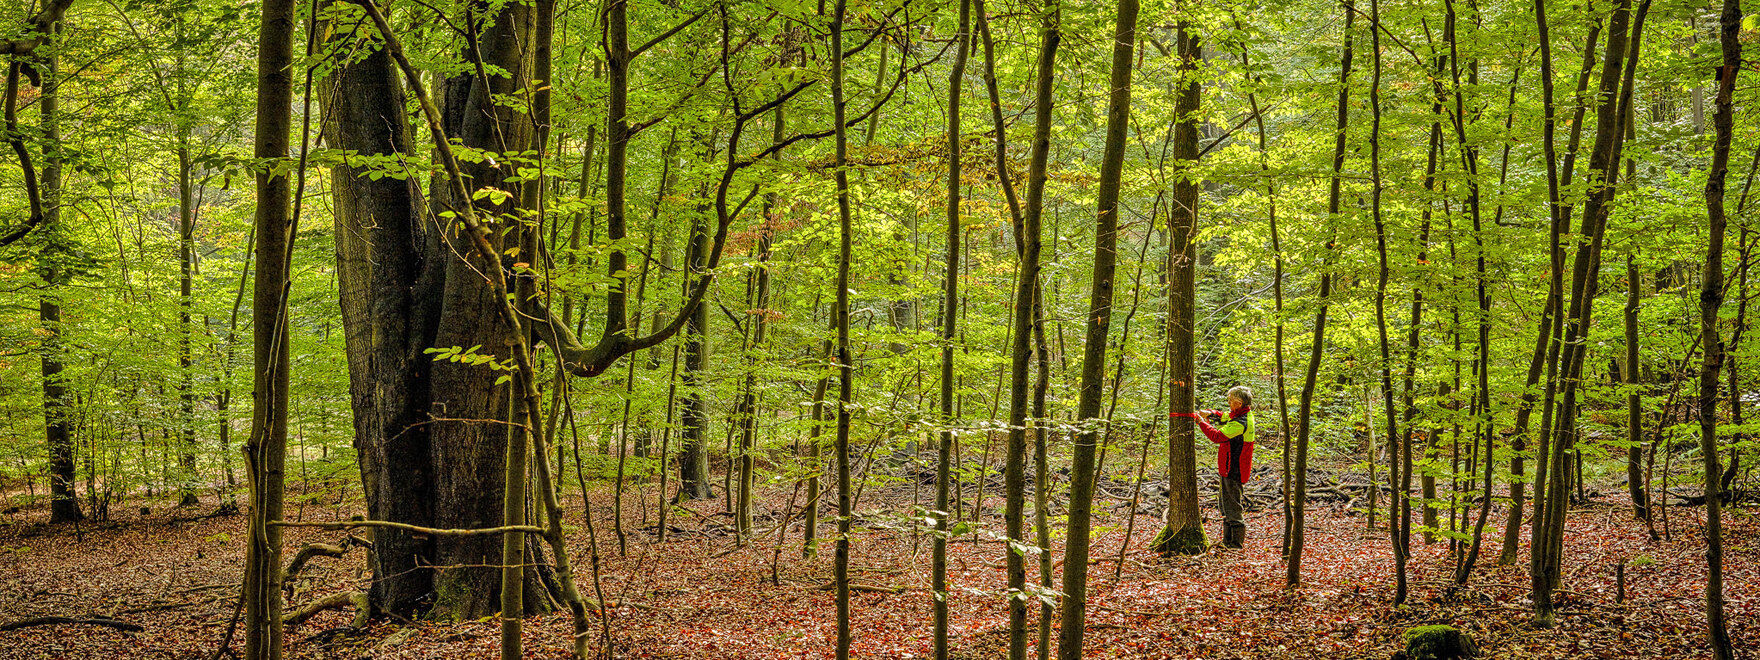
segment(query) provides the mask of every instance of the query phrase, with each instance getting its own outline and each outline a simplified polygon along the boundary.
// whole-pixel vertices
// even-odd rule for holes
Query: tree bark
[[[961,240],[963,232],[961,206],[961,104],[966,66],[972,44],[971,21],[971,0],[959,2],[956,55],[948,78],[946,140],[945,263],[940,335],[939,421],[943,425],[939,444],[934,511],[935,529],[932,552],[933,641],[935,658],[945,660],[948,654],[947,545],[950,523],[952,465],[955,448],[955,343],[957,336]],[[1016,640],[1021,640],[1020,653],[1024,654],[1025,623],[1024,602],[1012,597],[1009,601],[1011,655],[1015,652]],[[1010,552],[1008,564],[1012,567],[1019,566],[1021,558]],[[998,175],[1006,176],[1007,162],[998,161]],[[1014,366],[1022,369],[1016,348]]]
[[[1061,660],[1080,660],[1083,656],[1092,506],[1096,445],[1102,423],[1101,406],[1106,377],[1105,362],[1113,303],[1119,200],[1130,115],[1131,89],[1139,5],[1137,0],[1119,0],[1113,36],[1106,132],[1096,195],[1097,210],[1093,274],[1084,341],[1084,354],[1076,418],[1079,429],[1073,451],[1063,581],[1064,602],[1061,617],[1058,656]]]
[[[679,459],[680,499],[709,499],[713,497],[707,444],[709,418],[707,386],[704,381],[710,357],[708,334],[709,310],[707,305],[697,305],[686,324],[684,344],[685,357],[683,377],[681,452]],[[701,272],[706,265],[707,229],[700,221],[693,224],[686,262],[692,272]]]
[[[267,168],[256,173],[256,274],[252,304],[254,378],[251,434],[246,449],[251,495],[243,593],[246,660],[279,660],[282,656],[281,529],[269,523],[282,519],[290,359],[287,308],[291,249],[294,233],[289,180],[285,168]],[[254,157],[262,161],[283,162],[289,155],[291,120],[295,0],[266,0],[262,6],[259,39]]]
[[[1611,16],[1600,84],[1600,97],[1617,96],[1617,102],[1600,104],[1597,114],[1595,146],[1591,154],[1588,181],[1590,193],[1585,202],[1580,234],[1584,236],[1574,256],[1570,305],[1564,318],[1565,334],[1560,357],[1561,398],[1554,422],[1549,462],[1550,481],[1546,485],[1546,503],[1535,525],[1535,539],[1531,544],[1534,624],[1549,628],[1555,621],[1555,608],[1550,599],[1559,582],[1566,506],[1571,485],[1570,458],[1574,442],[1579,387],[1585,351],[1584,346],[1591,319],[1607,213],[1616,186],[1624,131],[1621,122],[1627,115],[1644,20],[1651,2],[1642,0],[1635,13],[1631,11],[1630,0],[1623,0]],[[1628,42],[1627,23],[1631,28]]]
[[[354,439],[369,519],[434,526],[434,486],[428,418],[433,359],[423,351],[433,346],[440,317],[439,293],[445,273],[438,232],[422,221],[422,191],[410,178],[368,176],[370,167],[342,164],[332,167],[338,284],[354,418]],[[364,48],[361,60],[339,66],[322,87],[326,143],[365,156],[393,156],[413,153],[405,108],[407,99],[390,56],[379,48]],[[418,615],[433,587],[434,540],[389,527],[375,531],[370,563],[374,576],[369,592],[376,608],[405,617]],[[332,34],[354,34],[354,30],[335,30]]]
[[[1627,294],[1623,315],[1625,342],[1621,381],[1628,387],[1626,399],[1627,416],[1626,433],[1627,448],[1626,465],[1628,488],[1635,518],[1650,523],[1650,509],[1648,495],[1643,482],[1642,459],[1644,454],[1642,438],[1641,377],[1638,325],[1639,321],[1641,280],[1635,266],[1635,253],[1628,252],[1626,260]]]
[[[1173,128],[1172,150],[1178,171],[1172,184],[1169,207],[1168,296],[1167,339],[1168,343],[1169,439],[1168,467],[1169,505],[1165,528],[1156,539],[1155,550],[1163,556],[1200,554],[1207,549],[1197,493],[1196,424],[1193,420],[1171,417],[1172,413],[1193,413],[1196,409],[1196,345],[1197,214],[1200,186],[1194,171],[1198,163],[1198,127],[1202,85],[1197,76],[1203,62],[1201,37],[1195,32],[1189,5],[1185,7],[1176,24],[1180,80],[1174,107],[1176,118]]]
[[[39,274],[46,286],[38,302],[39,322],[44,333],[40,350],[45,438],[49,455],[49,468],[51,523],[77,522],[84,519],[75,490],[76,468],[67,389],[62,375],[65,350],[59,291],[67,282],[66,272],[54,263],[61,248],[61,230],[62,158],[60,154],[58,54],[51,53],[44,59],[50,82],[42,90],[39,108],[44,141],[53,146],[44,154],[42,173],[42,218],[38,235],[45,237],[44,258],[39,260]],[[14,93],[7,98],[7,113],[12,116],[16,110],[17,71],[15,66],[10,86]],[[47,38],[55,38],[61,30],[58,22],[50,26]]]
[[[1706,504],[1706,557],[1708,572],[1705,594],[1708,630],[1708,643],[1716,660],[1729,660],[1734,657],[1733,646],[1725,623],[1722,562],[1723,558],[1719,456],[1717,441],[1717,401],[1719,389],[1719,370],[1725,357],[1718,327],[1718,317],[1723,298],[1722,254],[1727,224],[1724,189],[1733,134],[1734,91],[1742,63],[1740,0],[1725,0],[1720,17],[1720,43],[1722,56],[1713,116],[1715,135],[1709,174],[1705,189],[1709,234],[1700,295],[1702,340],[1704,359],[1701,366],[1698,405],[1704,466],[1704,493]]]
[[[834,118],[834,178],[839,221],[839,242],[835,302],[832,315],[836,336],[836,364],[839,387],[835,434],[836,477],[838,482],[838,535],[835,542],[834,579],[836,606],[836,660],[850,660],[852,640],[849,567],[851,547],[850,537],[852,506],[850,451],[854,369],[850,335],[850,311],[849,288],[851,273],[853,230],[849,180],[846,169],[848,165],[848,143],[844,86],[845,70],[843,46],[847,0],[836,0],[830,28],[830,46],[832,62],[831,92]]]

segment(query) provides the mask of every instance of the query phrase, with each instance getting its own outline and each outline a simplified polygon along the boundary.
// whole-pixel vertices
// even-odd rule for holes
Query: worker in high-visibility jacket
[[[1238,386],[1228,390],[1229,411],[1206,410],[1195,413],[1173,413],[1174,417],[1190,417],[1207,438],[1218,445],[1217,467],[1221,478],[1220,502],[1224,520],[1223,546],[1237,548],[1244,546],[1246,531],[1241,502],[1243,484],[1250,479],[1252,451],[1256,435],[1256,425],[1251,414],[1252,396],[1250,388]],[[1207,417],[1217,417],[1218,425],[1212,425]]]

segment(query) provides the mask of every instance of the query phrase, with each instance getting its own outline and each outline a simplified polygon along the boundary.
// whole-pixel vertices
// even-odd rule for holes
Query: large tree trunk
[[[47,286],[38,301],[39,321],[44,334],[40,350],[45,435],[50,461],[49,467],[51,523],[76,522],[83,519],[75,490],[76,467],[66,387],[61,376],[63,369],[62,317],[59,296],[60,285],[66,284],[64,271],[45,258],[39,274]],[[47,237],[48,254],[60,246],[60,206],[62,182],[60,149],[47,150],[42,171],[43,218],[39,232]],[[41,124],[44,139],[51,144],[59,142],[58,55],[50,54],[46,59],[50,83],[43,91],[40,102]]]
[[[1084,343],[1084,358],[1076,418],[1080,429],[1073,449],[1063,582],[1064,597],[1058,655],[1061,660],[1080,660],[1083,655],[1089,558],[1092,499],[1096,477],[1095,464],[1105,375],[1105,361],[1113,303],[1120,188],[1130,115],[1131,89],[1139,6],[1137,0],[1118,1],[1112,47],[1106,134],[1096,194],[1097,205],[1094,264]]]
[[[440,421],[432,425],[430,451],[433,463],[435,525],[445,528],[481,528],[524,523],[523,517],[504,521],[505,465],[512,426],[498,422],[519,422],[522,418],[511,416],[509,400],[519,382],[496,383],[501,373],[463,362],[439,361],[433,365],[429,413]],[[525,40],[533,15],[531,7],[511,3],[501,9],[474,49],[467,48],[465,60],[507,71],[508,75],[464,75],[447,80],[443,109],[446,134],[467,146],[498,154],[533,149],[532,121],[516,108],[508,108],[495,99],[521,93],[530,77]],[[435,348],[482,346],[499,360],[508,360],[518,339],[510,326],[498,319],[495,310],[501,305],[491,281],[482,274],[503,268],[501,263],[489,263],[474,250],[447,258]],[[436,546],[435,604],[429,616],[450,621],[477,618],[500,611],[501,538],[473,535]],[[505,180],[514,172],[488,161],[461,165],[472,185],[519,192],[523,184]],[[529,228],[490,232],[488,238],[497,255],[528,244]],[[497,204],[493,197],[474,201],[478,214],[499,223],[502,214],[514,214],[521,195],[516,194]],[[524,607],[526,614],[547,611],[549,602],[537,581],[538,571],[527,571]],[[451,194],[435,195],[435,212],[471,202]]]
[[[338,268],[355,419],[355,441],[371,519],[445,528],[481,528],[502,525],[504,469],[508,432],[510,386],[494,384],[500,373],[462,362],[434,361],[425,349],[478,346],[503,360],[515,339],[493,313],[499,302],[482,273],[501,265],[484,263],[473,251],[445,249],[427,217],[420,191],[412,182],[364,176],[369,168],[338,166],[335,180]],[[397,530],[376,531],[373,596],[377,607],[402,615],[414,615],[432,598],[431,616],[446,619],[476,618],[499,611],[500,543],[494,536],[472,536],[436,541]],[[484,64],[514,72],[512,77],[461,76],[445,82],[443,100],[448,134],[473,147],[496,153],[527,149],[533,140],[529,119],[493,102],[491,96],[515,93],[526,69],[522,43],[531,8],[511,7],[498,17],[478,48]],[[390,57],[373,47],[362,60],[340,68],[326,85],[327,141],[365,155],[411,154],[412,146],[404,112],[405,95]],[[499,184],[505,174],[486,163],[466,168],[477,185],[519,190],[515,183]],[[545,611],[548,603],[535,571],[527,572],[525,606],[532,612]],[[531,245],[527,230],[492,234],[497,249]],[[444,211],[456,196],[437,184],[432,211]],[[519,195],[504,204],[477,203],[484,215],[510,212]]]
[[[433,527],[434,487],[428,419],[433,359],[423,351],[433,345],[440,312],[439,291],[445,269],[437,231],[422,220],[422,192],[412,180],[389,177],[369,178],[367,169],[340,165],[333,169],[339,292],[349,370],[356,448],[369,518]],[[390,55],[374,47],[359,61],[341,67],[323,86],[326,141],[334,147],[369,156],[407,155],[412,152],[405,111],[405,95]],[[433,587],[434,539],[383,527],[374,531],[373,582],[369,592],[376,608],[403,616],[416,615]]]

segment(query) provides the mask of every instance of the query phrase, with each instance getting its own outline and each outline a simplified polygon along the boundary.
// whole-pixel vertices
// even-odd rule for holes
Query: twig
[[[491,536],[514,532],[537,534],[542,534],[546,531],[536,526],[526,525],[515,525],[475,529],[456,529],[432,528],[386,521],[354,521],[310,522],[271,521],[270,526],[287,527],[307,527],[331,530],[344,530],[362,527],[377,527],[397,529],[419,534],[447,537]]]
[[[45,616],[25,619],[0,625],[0,631],[9,631],[38,626],[51,625],[70,625],[74,624],[102,626],[130,632],[142,632],[146,629],[139,625],[102,617],[78,618],[55,616]]]
[[[851,592],[883,593],[894,594],[901,593],[906,589],[902,586],[889,587],[850,582],[848,586]],[[813,588],[817,591],[831,591],[836,585],[836,581],[823,583]]]

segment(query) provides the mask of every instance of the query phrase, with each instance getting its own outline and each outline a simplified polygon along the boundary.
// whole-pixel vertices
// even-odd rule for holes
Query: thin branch
[[[413,533],[449,538],[499,535],[511,532],[542,534],[546,531],[537,526],[525,525],[514,525],[475,529],[462,529],[432,528],[386,521],[352,520],[350,521],[314,522],[273,521],[268,524],[278,527],[300,527],[330,530],[347,530],[364,527],[397,529]]]

